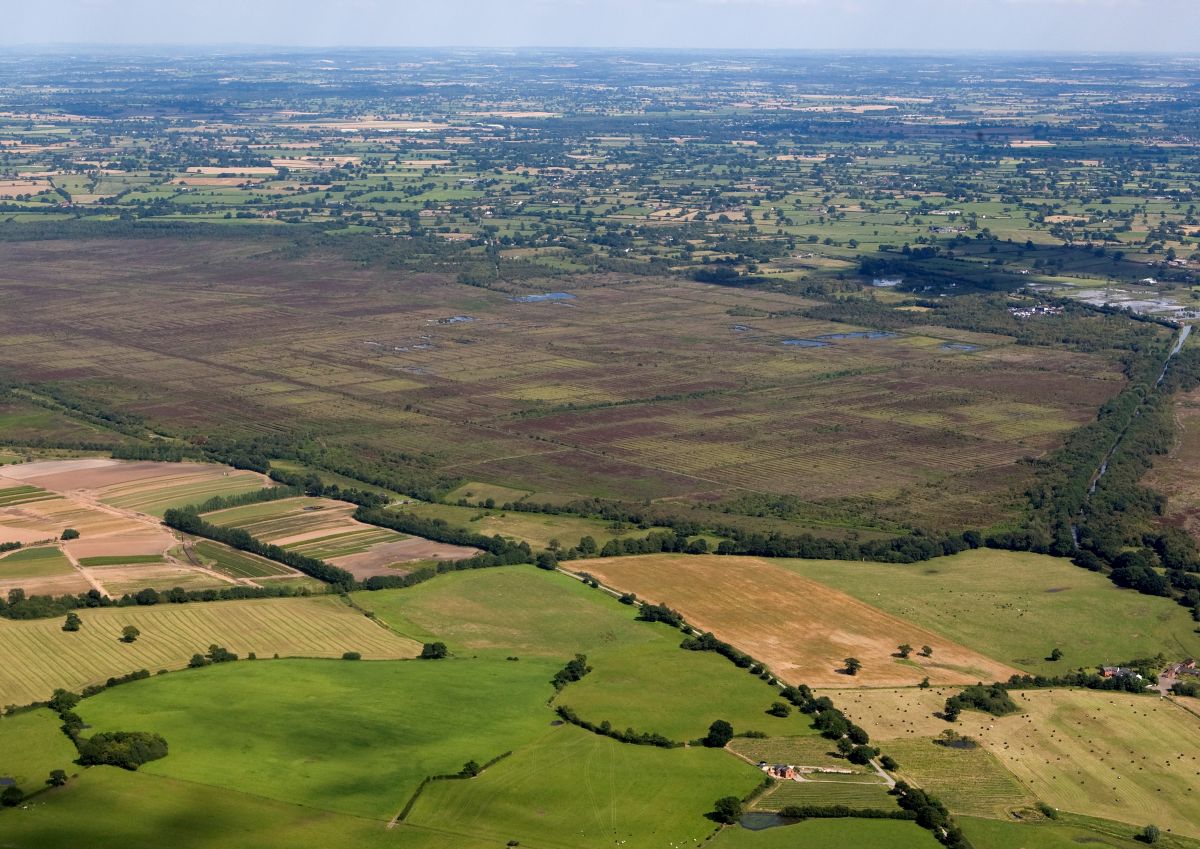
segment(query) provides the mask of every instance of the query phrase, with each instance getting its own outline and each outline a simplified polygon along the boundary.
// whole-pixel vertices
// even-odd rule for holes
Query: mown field
[[[1079,667],[1095,667],[1163,653],[1167,658],[1180,659],[1200,654],[1200,636],[1186,609],[1171,601],[1118,588],[1105,577],[1080,568],[1064,559],[1019,552],[980,549],[916,564],[900,565],[837,561],[801,560],[776,561],[794,572],[837,589],[899,617],[931,629],[996,660],[1032,673],[1055,674]],[[1061,648],[1065,656],[1058,663],[1045,659],[1055,647]]]
[[[419,652],[419,645],[385,630],[333,597],[315,597],[98,609],[78,611],[83,623],[80,632],[62,632],[60,619],[21,621],[0,619],[0,705],[23,704],[48,697],[55,687],[74,689],[141,669],[176,669],[186,665],[192,655],[216,643],[244,656],[253,650],[261,657],[282,656],[339,657],[345,651],[358,651],[368,658],[410,658]],[[142,634],[132,645],[119,642],[123,626],[135,625]]]
[[[958,644],[951,639],[799,575],[781,565],[760,558],[674,555],[652,555],[580,561],[572,566],[589,571],[607,585],[677,609],[694,626],[712,632],[755,657],[787,681],[830,686],[876,686],[917,683],[925,677],[939,683],[1005,679],[1015,670]],[[931,645],[935,653],[928,659],[914,655],[904,662],[893,656],[898,645],[906,642],[914,646]],[[855,677],[842,673],[846,657],[857,657],[864,665]]]
[[[1038,801],[987,748],[961,749],[939,745],[931,738],[888,740],[883,750],[900,764],[899,777],[936,795],[954,812],[1003,820],[1011,818],[1011,811],[1022,811],[1026,817]]]
[[[42,547],[22,549],[0,556],[0,581],[10,581],[25,578],[42,578],[73,574],[74,570],[70,563],[57,546]]]
[[[964,711],[954,728],[982,743],[1033,797],[1065,811],[1132,824],[1142,824],[1151,810],[1158,826],[1200,838],[1200,825],[1193,814],[1200,797],[1200,750],[1190,744],[1200,733],[1200,716],[1159,697],[1112,692],[1061,689],[1024,691],[1012,694],[1022,713],[1000,718],[974,711]],[[867,729],[887,752],[891,739],[920,741],[937,735],[949,725],[932,715],[953,690],[871,690],[826,692],[847,715]]]
[[[434,782],[423,792],[406,821],[418,826],[436,827],[487,839],[497,846],[510,839],[549,849],[596,849],[613,846],[648,847],[691,845],[713,832],[714,825],[703,816],[722,795],[744,795],[754,788],[762,775],[755,769],[721,752],[697,748],[667,750],[625,745],[568,726],[553,729],[472,781]]]

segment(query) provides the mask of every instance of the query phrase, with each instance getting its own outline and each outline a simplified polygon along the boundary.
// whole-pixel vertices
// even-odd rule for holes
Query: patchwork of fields
[[[914,685],[926,677],[936,683],[965,683],[1006,679],[1017,670],[931,631],[800,576],[781,566],[760,558],[662,555],[591,560],[577,564],[611,587],[678,609],[689,623],[741,648],[788,681],[828,686]],[[893,656],[898,646],[905,642],[917,647],[928,644],[935,649],[931,658],[913,655],[905,661]],[[854,677],[842,672],[846,657],[857,657],[864,665]]]
[[[405,574],[404,564],[427,560],[464,559],[478,553],[477,549],[434,542],[359,522],[352,517],[355,505],[323,498],[298,497],[220,510],[203,515],[206,520],[218,525],[243,529],[259,540],[315,558],[324,560],[349,571],[357,578],[364,579],[374,575]]]

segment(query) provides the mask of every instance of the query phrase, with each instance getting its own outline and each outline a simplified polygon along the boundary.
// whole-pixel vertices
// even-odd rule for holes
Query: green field
[[[1037,801],[1001,762],[985,748],[955,749],[935,744],[931,739],[890,740],[882,745],[883,751],[897,760],[900,765],[899,777],[938,796],[952,812],[1006,820],[1012,811],[1032,809]]]
[[[582,718],[595,722],[608,720],[616,727],[658,732],[673,740],[685,741],[703,737],[712,721],[722,718],[732,723],[736,732],[761,731],[773,736],[816,735],[809,716],[795,711],[784,719],[765,713],[778,698],[778,688],[770,686],[715,653],[683,651],[678,647],[683,635],[667,626],[632,623],[631,628],[653,630],[656,640],[642,644],[612,648],[602,647],[587,654],[594,671],[582,680],[567,687],[555,702],[571,706]],[[607,598],[602,603],[616,604]]]
[[[196,543],[194,550],[205,563],[212,569],[236,578],[256,578],[290,574],[290,570],[278,564],[261,557],[234,549],[216,542],[204,540]]]
[[[634,609],[621,605],[566,575],[544,571],[528,565],[450,573],[408,589],[354,594],[355,601],[373,612],[399,633],[421,640],[436,638],[445,641],[454,652],[483,656],[539,656],[567,660],[576,653],[660,641],[659,631],[650,627],[633,627]]]
[[[36,710],[0,718],[0,778],[13,778],[17,786],[28,794],[45,787],[50,770],[61,769],[71,773],[75,768],[73,762],[78,755],[74,746],[60,730],[61,721],[57,715],[48,709]],[[0,818],[0,832],[3,828],[3,822]]]
[[[748,738],[736,738],[729,744],[729,748],[754,762],[766,761],[772,764],[788,764],[796,766],[811,766],[853,770],[857,773],[875,774],[869,766],[857,766],[850,763],[838,754],[834,742],[812,734],[798,737],[773,737],[764,739]]]
[[[723,830],[711,844],[716,849],[813,849],[936,849],[940,845],[929,831],[922,829],[911,822],[880,820],[846,819],[810,820],[784,826],[757,831],[737,827]]]
[[[483,837],[500,847],[507,839],[547,849],[589,849],[619,845],[634,848],[689,845],[713,832],[713,824],[704,818],[716,799],[726,795],[745,795],[762,779],[757,770],[721,752],[699,748],[666,750],[621,744],[569,726],[552,729],[472,781],[433,782],[426,788],[407,818],[407,822]]]
[[[58,498],[59,494],[46,491],[31,485],[20,486],[0,489],[0,508],[13,507],[25,504]]]
[[[433,830],[402,826],[390,831],[379,821],[270,800],[257,794],[242,793],[142,772],[128,772],[114,767],[91,768],[65,787],[48,792],[19,809],[0,810],[0,828],[5,846],[14,849],[46,849],[77,845],[95,849],[210,849],[214,847],[253,847],[257,849],[295,849],[299,847],[354,847],[358,849],[494,849],[495,844]]]
[[[774,811],[790,805],[845,805],[853,808],[891,810],[897,808],[896,799],[888,794],[888,787],[876,776],[873,782],[866,776],[856,776],[851,779],[835,780],[836,776],[823,776],[802,782],[782,781],[757,801],[756,808],[763,810]]]
[[[74,570],[70,563],[58,547],[25,548],[0,556],[0,579],[25,578],[43,578],[71,574]]]
[[[421,650],[418,644],[392,634],[331,596],[308,597],[94,609],[79,610],[83,628],[75,633],[62,632],[60,618],[19,621],[0,619],[0,705],[23,704],[46,698],[58,687],[74,690],[143,668],[154,671],[185,666],[193,654],[216,642],[243,656],[252,651],[262,656],[340,657],[344,651],[360,651],[365,658],[411,658]],[[135,625],[142,634],[132,645],[119,640],[124,625]]]
[[[1107,578],[1078,567],[1065,559],[1025,553],[981,549],[922,563],[907,565],[798,560],[776,561],[800,573],[937,632],[993,658],[1032,672],[1050,673],[1119,662],[1160,653],[1175,659],[1200,655],[1200,637],[1186,609],[1168,600],[1117,588]],[[1044,659],[1055,646],[1063,650],[1064,658],[1056,663]]]
[[[1081,846],[1110,847],[1114,849],[1137,849],[1148,844],[1133,839],[1139,828],[1119,823],[1065,814],[1057,821],[1046,820],[1030,823],[1007,822],[967,816],[959,817],[957,821],[975,849],[1077,849]],[[1163,849],[1200,849],[1200,841],[1167,833],[1165,828],[1157,845]],[[1154,810],[1148,809],[1145,813],[1146,826],[1155,820]]]
[[[374,546],[400,541],[409,537],[390,530],[381,528],[366,528],[359,530],[348,531],[284,546],[288,550],[319,559],[327,560],[366,552]]]
[[[576,516],[518,512],[430,503],[416,503],[403,506],[403,510],[423,517],[443,519],[451,525],[488,536],[499,535],[529,542],[534,548],[546,548],[552,540],[558,540],[563,549],[573,547],[585,536],[591,536],[600,547],[613,538],[646,536],[647,531],[636,528],[617,530],[608,522]]]
[[[80,565],[86,567],[102,567],[124,565],[157,564],[165,562],[164,557],[160,555],[126,555],[124,556],[102,556],[79,558]]]
[[[160,732],[171,746],[168,758],[141,767],[145,772],[267,796],[276,800],[385,820],[397,813],[426,775],[456,772],[468,759],[483,763],[536,737],[553,717],[545,707],[554,665],[548,661],[494,662],[453,659],[439,662],[255,661],[191,670],[116,688],[82,703],[77,710],[96,731],[132,729]]]

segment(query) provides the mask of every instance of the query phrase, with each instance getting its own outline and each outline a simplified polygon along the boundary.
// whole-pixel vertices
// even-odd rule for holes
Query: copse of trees
[[[145,732],[100,732],[85,740],[77,741],[79,752],[79,763],[86,766],[99,765],[111,765],[134,771],[142,764],[165,757],[169,751],[166,740],[161,735]]]
[[[955,718],[963,709],[972,709],[986,712],[998,717],[1018,712],[1020,709],[1012,699],[1006,688],[999,684],[990,685],[977,684],[966,687],[959,693],[946,699],[945,714],[949,719],[952,714]]]

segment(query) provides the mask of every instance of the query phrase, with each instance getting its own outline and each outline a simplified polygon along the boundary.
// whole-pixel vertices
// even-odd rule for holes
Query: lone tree
[[[1057,661],[1061,660],[1063,656],[1063,651],[1059,648],[1055,647],[1049,655],[1047,659],[1051,661]]]
[[[68,775],[63,769],[56,769],[51,771],[46,783],[51,786],[62,786],[66,784],[68,780]]]
[[[132,625],[126,625],[122,630],[122,635],[121,640],[126,643],[134,643],[140,635],[139,629]]]
[[[444,642],[424,643],[420,659],[445,659],[448,655],[448,649]]]
[[[933,653],[933,648],[928,645],[923,645],[921,651],[921,655],[925,657],[931,657]]]
[[[859,659],[852,657],[848,657],[844,659],[844,669],[846,674],[855,676],[862,667],[862,663]]]
[[[80,537],[79,531],[73,528],[66,528],[59,537],[63,541],[67,541],[76,539]]]
[[[772,705],[766,712],[770,715],[782,718],[789,716],[791,712],[791,707],[784,702],[776,701]]]
[[[465,777],[474,777],[480,774],[481,768],[477,762],[473,760],[468,760],[464,765],[460,771],[459,775]]]
[[[717,719],[710,726],[707,736],[702,739],[703,746],[712,748],[722,748],[726,746],[733,737],[733,728],[728,721]]]
[[[730,825],[736,823],[742,817],[743,807],[741,800],[735,796],[726,796],[717,800],[714,806],[713,819],[720,823]]]
[[[20,804],[24,797],[23,792],[15,785],[10,785],[5,787],[3,791],[0,791],[0,805],[7,807],[14,807]]]
[[[62,631],[67,632],[76,632],[80,630],[81,626],[81,618],[74,612],[72,611],[67,613],[64,623],[62,627]]]
[[[908,658],[914,650],[910,644],[905,643],[898,646],[897,654],[901,658]]]
[[[1147,844],[1154,844],[1158,842],[1160,838],[1160,831],[1158,827],[1154,825],[1148,825],[1136,835],[1136,839]]]

